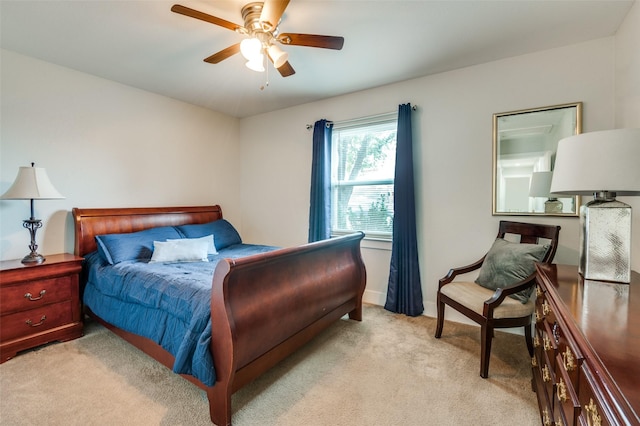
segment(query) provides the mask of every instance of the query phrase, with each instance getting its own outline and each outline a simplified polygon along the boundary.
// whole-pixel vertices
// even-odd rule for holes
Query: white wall
[[[498,221],[504,218],[491,215],[492,155],[492,113],[580,101],[584,102],[583,131],[607,129],[614,127],[614,39],[610,37],[580,44],[507,59],[373,89],[248,118],[241,120],[242,196],[243,233],[246,240],[285,245],[303,243],[307,236],[312,133],[304,126],[322,118],[337,121],[396,110],[399,103],[410,102],[418,107],[414,117],[419,250],[426,315],[434,315],[437,281],[450,267],[463,265],[476,260],[487,250],[495,236]],[[374,249],[364,248],[363,252],[368,272],[367,301],[384,304],[390,255],[389,246]],[[556,262],[577,264],[579,231],[577,218],[510,217],[518,220],[562,225],[561,238]]]
[[[437,280],[451,267],[476,260],[491,244],[500,218],[491,215],[491,119],[493,113],[577,101],[584,102],[584,131],[640,126],[638,112],[640,57],[637,47],[640,8],[636,2],[616,36],[430,76],[239,120],[176,101],[3,50],[1,72],[0,192],[4,192],[14,179],[18,167],[33,162],[46,168],[56,187],[68,198],[61,200],[36,202],[36,216],[46,222],[38,234],[39,251],[45,254],[73,250],[72,206],[97,207],[176,205],[220,203],[247,242],[287,245],[304,243],[307,237],[311,151],[311,132],[305,126],[321,118],[342,120],[395,110],[400,103],[410,102],[419,107],[414,116],[419,246],[426,314],[433,315]],[[0,260],[22,257],[28,250],[28,234],[20,224],[28,215],[27,201],[0,201]],[[363,251],[368,273],[367,301],[384,304],[390,253],[388,244],[367,243]],[[562,263],[578,263],[578,219],[570,218],[515,217],[522,220],[562,225],[561,245],[555,260]],[[625,197],[635,207],[632,268],[640,271],[640,204],[637,198]]]
[[[36,217],[44,221],[44,226],[37,234],[38,252],[45,254],[73,251],[74,234],[71,213],[72,207],[176,206],[221,203],[224,215],[240,223],[239,150],[239,120],[215,112],[7,51],[1,50],[1,109],[2,125],[0,133],[0,193],[4,193],[15,179],[19,166],[28,166],[32,162],[46,169],[53,184],[67,198],[63,200],[43,200],[35,202]],[[22,220],[29,218],[29,201],[1,200],[0,205],[0,260],[21,258],[29,252],[29,233],[22,226]]]

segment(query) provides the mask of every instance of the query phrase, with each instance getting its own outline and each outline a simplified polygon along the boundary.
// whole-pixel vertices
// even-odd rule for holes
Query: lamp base
[[[21,261],[24,264],[36,264],[43,263],[46,259],[43,255],[33,252],[23,258]]]
[[[45,258],[41,255],[37,253],[36,234],[37,229],[42,228],[42,221],[33,217],[33,206],[32,209],[32,215],[30,219],[23,221],[23,227],[29,230],[31,238],[31,242],[28,248],[32,251],[28,255],[23,258],[21,262],[24,264],[38,264],[44,262]]]
[[[609,198],[603,198],[597,197],[580,208],[580,223],[581,227],[580,242],[581,253],[580,254],[579,271],[585,279],[625,283],[630,283],[631,243],[631,206],[616,200],[614,195]]]
[[[563,203],[556,198],[549,198],[545,203],[545,213],[562,213],[563,211]]]

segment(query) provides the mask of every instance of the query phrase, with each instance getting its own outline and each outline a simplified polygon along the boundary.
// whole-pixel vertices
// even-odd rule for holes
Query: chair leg
[[[534,353],[533,341],[532,336],[531,324],[528,324],[524,326],[525,336],[526,343],[528,350],[530,356],[533,357]]]
[[[437,301],[437,324],[435,334],[435,338],[440,338],[443,330],[445,304],[440,300],[440,295],[438,292]]]
[[[493,327],[483,324],[481,327],[481,362],[480,375],[483,379],[488,377],[488,373],[490,357],[491,347],[493,335]]]

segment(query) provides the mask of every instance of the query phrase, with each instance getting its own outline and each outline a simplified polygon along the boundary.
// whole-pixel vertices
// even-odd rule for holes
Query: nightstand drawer
[[[45,305],[71,299],[72,280],[76,277],[68,276],[56,278],[32,281],[10,286],[5,286],[0,294],[0,303],[3,315],[25,310],[33,309]]]
[[[70,323],[73,321],[72,314],[72,304],[70,300],[58,303],[44,306],[30,310],[7,315],[2,317],[2,326],[0,329],[0,341],[5,342],[15,338],[20,338]]]

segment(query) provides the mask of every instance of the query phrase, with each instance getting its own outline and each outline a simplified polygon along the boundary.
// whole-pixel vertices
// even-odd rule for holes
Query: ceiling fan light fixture
[[[246,64],[247,68],[257,72],[263,72],[265,71],[264,64],[264,55],[259,53],[255,57],[249,60]]]
[[[275,67],[279,68],[283,65],[288,61],[288,53],[279,48],[279,46],[273,44],[269,46],[267,53],[272,60]]]
[[[262,56],[261,52],[262,48],[262,43],[257,38],[253,37],[242,40],[240,44],[240,50],[243,56],[249,61],[255,60],[258,56],[258,55]]]
[[[264,55],[268,55],[269,59],[282,77],[288,77],[295,74],[295,70],[288,61],[288,53],[273,45],[277,43],[287,45],[339,50],[343,47],[344,37],[313,34],[295,33],[280,33],[279,26],[286,8],[291,0],[256,0],[243,6],[240,11],[245,25],[239,25],[221,18],[175,3],[171,8],[172,12],[203,21],[228,29],[242,35],[246,39],[225,48],[204,59],[206,63],[216,64],[240,52],[247,61],[247,68],[261,72],[265,71],[265,64]]]

